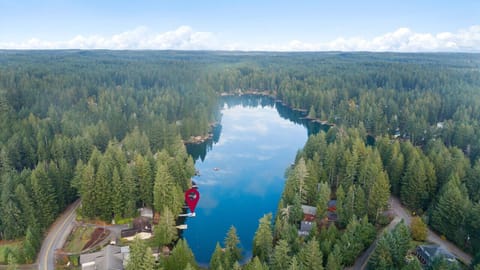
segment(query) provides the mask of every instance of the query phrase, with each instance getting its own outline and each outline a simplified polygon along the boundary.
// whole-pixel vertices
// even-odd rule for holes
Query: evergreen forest
[[[390,197],[395,196],[418,217],[415,228],[426,225],[473,256],[472,269],[480,260],[480,54],[456,53],[292,53],[252,52],[60,50],[44,51],[4,51],[0,52],[0,241],[20,240],[19,248],[5,250],[2,263],[26,264],[34,262],[47,229],[66,207],[78,199],[83,201],[78,213],[79,218],[109,222],[135,217],[139,207],[150,207],[161,216],[152,241],[147,243],[136,240],[131,244],[131,259],[126,269],[199,269],[187,242],[179,238],[174,222],[184,203],[183,192],[191,187],[191,178],[195,173],[194,161],[184,146],[198,136],[208,136],[214,124],[220,121],[221,97],[226,94],[260,93],[304,113],[310,120],[331,124],[329,131],[311,135],[296,157],[294,166],[286,169],[286,182],[276,213],[266,213],[261,219],[254,239],[253,258],[246,261],[242,259],[235,227],[226,232],[225,242],[218,244],[211,258],[209,269],[341,269],[353,265],[357,257],[374,242],[380,229],[390,223],[388,214]],[[380,237],[369,263],[370,269],[420,269],[419,261],[405,262],[412,238],[419,241],[422,237],[401,221],[392,231]],[[317,206],[317,218],[310,234],[304,237],[298,235],[298,228],[303,217],[302,204]],[[152,259],[152,247],[171,246],[171,254],[157,262]],[[337,219],[333,225],[325,221],[328,202],[335,199]]]

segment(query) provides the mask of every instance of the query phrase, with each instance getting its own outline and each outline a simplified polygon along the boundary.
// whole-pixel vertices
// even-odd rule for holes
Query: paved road
[[[76,210],[80,205],[80,200],[78,200],[70,205],[55,222],[51,225],[49,229],[48,234],[43,241],[42,246],[37,258],[38,266],[38,270],[53,270],[55,266],[54,258],[55,250],[61,248],[65,242],[66,239],[73,227],[73,223],[75,219],[76,214]]]
[[[401,203],[398,198],[391,196],[390,199],[390,206],[394,213],[395,217],[392,221],[377,237],[370,247],[359,256],[352,267],[346,268],[349,269],[358,270],[365,269],[369,258],[375,247],[378,240],[382,234],[393,229],[403,219],[409,226],[412,217],[409,210],[404,207]],[[432,231],[433,230],[428,229],[427,241],[437,244],[449,251],[453,254],[461,261],[467,265],[470,265],[472,259],[471,255],[467,254],[452,243],[446,240],[441,239],[439,235]]]

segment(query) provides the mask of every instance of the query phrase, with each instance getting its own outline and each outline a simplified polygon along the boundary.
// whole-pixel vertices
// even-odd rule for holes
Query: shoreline
[[[218,95],[221,97],[240,97],[249,95],[261,97],[265,97],[272,98],[274,102],[277,102],[290,109],[290,110],[306,114],[308,110],[300,108],[295,108],[291,106],[283,101],[277,98],[276,91],[268,91],[248,90],[244,91],[240,90],[235,90],[235,92],[223,92]],[[213,138],[213,129],[221,124],[219,122],[215,122],[209,124],[210,130],[207,134],[203,135],[192,136],[187,140],[183,140],[184,144],[201,144]],[[319,118],[313,118],[307,116],[299,118],[312,122],[332,127],[335,126],[335,123],[331,123],[327,120],[323,120]]]
[[[293,111],[295,111],[306,114],[309,111],[306,109],[293,107],[282,100],[277,98],[277,94],[276,91],[272,91],[264,90],[266,91],[250,90],[243,91],[239,90],[236,90],[236,93],[224,92],[223,92],[219,95],[222,97],[229,97],[236,96],[241,97],[246,95],[250,95],[264,97],[268,97],[272,98],[275,102],[281,103],[284,106],[292,110]],[[323,120],[319,118],[313,118],[306,116],[299,119],[303,119],[308,120],[312,122],[330,126],[335,126],[335,123],[331,123],[327,120]]]
[[[191,137],[187,140],[183,140],[183,143],[186,144],[201,144],[213,138],[213,132],[214,128],[218,127],[221,124],[218,122],[214,122],[209,124],[210,131],[206,134],[205,135],[189,136]]]

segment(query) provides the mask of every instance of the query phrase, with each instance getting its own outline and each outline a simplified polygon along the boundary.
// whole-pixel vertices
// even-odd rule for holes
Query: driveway
[[[402,218],[398,216],[396,216],[390,223],[390,224],[381,231],[377,236],[375,240],[370,246],[370,247],[361,254],[356,260],[353,266],[347,268],[345,269],[352,270],[356,270],[365,269],[366,266],[371,254],[374,250],[378,241],[383,234],[389,232],[394,229],[397,224],[401,222]]]
[[[428,228],[427,241],[438,245],[449,251],[457,257],[460,261],[469,266],[472,260],[472,256],[458,248],[456,245],[447,240],[442,239],[437,233]],[[401,203],[398,198],[392,196],[390,200],[391,202],[391,206],[396,215],[404,219],[407,224],[409,225],[411,221],[411,216],[409,210],[404,207]]]
[[[410,225],[412,217],[410,210],[403,206],[400,201],[397,197],[391,196],[390,199],[390,206],[391,210],[393,210],[395,217],[392,221],[377,237],[370,247],[359,256],[352,267],[346,268],[349,269],[358,270],[365,269],[369,258],[375,247],[380,235],[388,231],[390,231],[403,219],[407,225]],[[429,228],[428,229],[427,241],[438,245],[449,251],[453,254],[462,262],[469,266],[472,260],[472,256],[458,248],[455,244],[443,239],[437,234]]]

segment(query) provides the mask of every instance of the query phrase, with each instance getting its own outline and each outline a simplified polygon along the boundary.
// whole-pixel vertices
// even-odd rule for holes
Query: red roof
[[[304,214],[304,219],[302,220],[306,221],[310,221],[310,222],[314,221],[316,217],[313,215],[308,214]]]

